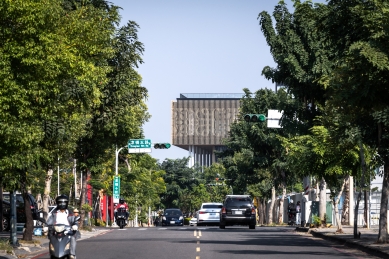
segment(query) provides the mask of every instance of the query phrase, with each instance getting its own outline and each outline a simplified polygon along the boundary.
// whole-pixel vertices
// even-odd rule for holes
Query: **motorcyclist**
[[[124,199],[125,198],[120,198],[119,200],[119,204],[116,205],[115,210],[115,217],[116,219],[116,215],[119,208],[121,208],[125,209],[126,213],[126,226],[128,222],[129,212],[129,208],[127,204]]]
[[[70,257],[71,259],[75,259],[76,257],[76,241],[80,236],[80,234],[78,230],[78,221],[74,215],[68,210],[68,204],[69,200],[67,196],[63,194],[62,194],[56,198],[56,203],[57,207],[53,210],[51,215],[47,220],[47,225],[62,224],[68,225],[71,226],[72,230],[77,232],[75,235],[69,236],[71,240],[70,241]],[[48,229],[46,226],[43,230],[47,233]]]

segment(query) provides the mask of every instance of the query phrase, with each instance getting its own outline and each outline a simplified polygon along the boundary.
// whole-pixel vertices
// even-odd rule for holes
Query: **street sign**
[[[148,153],[152,152],[151,149],[151,140],[149,139],[130,139],[128,143],[128,147],[129,153]]]
[[[120,193],[120,178],[119,176],[115,176],[113,180],[113,203],[119,203]]]
[[[270,128],[282,128],[280,124],[280,120],[282,116],[283,112],[284,111],[279,112],[278,110],[270,110],[269,108],[268,112],[267,121],[267,127]]]

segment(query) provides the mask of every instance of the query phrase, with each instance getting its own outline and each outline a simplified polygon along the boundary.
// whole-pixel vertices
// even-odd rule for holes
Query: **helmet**
[[[292,200],[291,198],[290,203],[293,203],[293,199]]]
[[[69,200],[67,195],[62,194],[56,198],[57,209],[63,210],[68,208],[68,204]]]
[[[119,201],[120,204],[124,204],[125,200],[122,198],[120,198]]]

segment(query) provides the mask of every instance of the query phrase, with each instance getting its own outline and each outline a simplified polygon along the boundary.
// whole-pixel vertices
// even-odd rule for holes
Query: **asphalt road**
[[[191,227],[163,227],[114,229],[102,235],[79,241],[77,248],[77,259],[118,259],[122,258],[151,259],[223,259],[270,259],[277,258],[298,259],[361,258],[378,258],[366,254],[358,250],[349,248],[333,243],[295,232],[293,227],[258,227],[254,230],[250,230],[246,227],[227,227],[223,231],[217,227]],[[47,253],[34,258],[46,259],[51,257]]]

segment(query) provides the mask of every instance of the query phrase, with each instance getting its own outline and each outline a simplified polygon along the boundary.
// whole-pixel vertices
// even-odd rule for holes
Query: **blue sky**
[[[138,34],[139,40],[144,44],[145,50],[143,57],[145,63],[140,66],[138,70],[143,79],[143,86],[147,88],[149,92],[147,103],[151,119],[144,126],[145,138],[154,142],[171,142],[171,102],[179,97],[180,93],[241,93],[243,88],[248,88],[253,92],[261,88],[274,89],[274,85],[271,81],[267,81],[261,74],[263,67],[275,65],[257,19],[259,12],[266,11],[271,14],[279,0],[127,0],[110,0],[114,4],[121,7],[122,25],[130,20],[135,21],[140,27]],[[189,156],[187,151],[174,146],[169,149],[161,150],[152,149],[150,155],[162,162],[165,158],[175,159]],[[293,6],[290,0],[285,0],[291,10]]]

